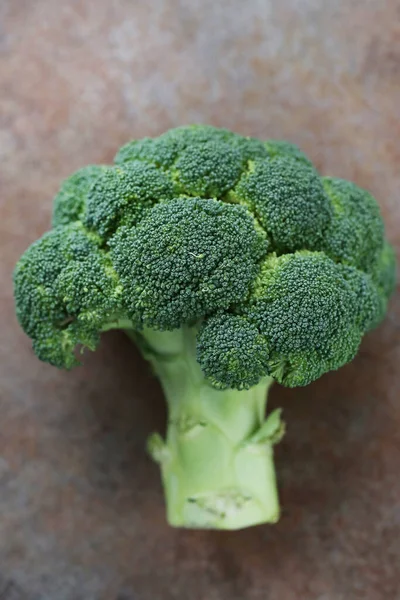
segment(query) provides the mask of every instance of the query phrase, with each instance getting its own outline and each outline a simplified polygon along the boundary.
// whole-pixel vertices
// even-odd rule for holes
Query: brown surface
[[[400,598],[400,508],[399,295],[394,298],[385,324],[367,338],[355,363],[303,390],[273,389],[272,405],[282,405],[289,430],[276,455],[284,513],[280,524],[234,533],[176,531],[166,527],[158,471],[143,452],[147,433],[163,427],[164,411],[160,392],[135,350],[120,334],[108,334],[96,354],[87,356],[85,367],[66,374],[37,361],[14,318],[10,273],[19,254],[48,227],[52,197],[61,178],[85,163],[109,161],[118,147],[132,137],[158,133],[170,127],[189,122],[206,122],[262,137],[288,138],[300,144],[324,173],[350,178],[374,192],[383,207],[390,240],[400,244],[399,164],[400,50],[398,0],[280,0],[189,0],[115,1],[1,0],[0,5],[1,336],[0,523],[1,598],[68,600],[388,600]]]

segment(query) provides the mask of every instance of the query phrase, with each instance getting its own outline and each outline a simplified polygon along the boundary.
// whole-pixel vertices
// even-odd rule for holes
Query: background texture
[[[11,272],[18,255],[49,226],[51,202],[61,179],[83,164],[110,161],[118,147],[134,136],[155,135],[172,126],[202,121],[254,136],[286,138],[299,144],[323,173],[351,179],[375,193],[384,211],[390,241],[400,246],[400,28],[400,0],[145,0],[69,0],[0,0],[0,333],[0,596],[1,600],[394,600],[400,598],[400,345],[400,297],[394,296],[386,322],[365,340],[358,358],[340,372],[327,375],[307,389],[291,390],[274,387],[271,404],[282,405],[289,430],[276,455],[283,512],[280,524],[231,533],[179,531],[166,527],[158,469],[145,455],[144,446],[148,433],[163,429],[165,416],[159,387],[130,343],[119,333],[106,334],[98,353],[86,356],[85,366],[68,374],[41,363],[33,355],[28,341],[17,325],[13,310]]]

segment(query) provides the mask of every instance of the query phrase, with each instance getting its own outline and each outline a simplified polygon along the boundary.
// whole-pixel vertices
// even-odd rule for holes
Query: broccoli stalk
[[[276,522],[279,516],[279,507],[273,462],[273,446],[281,437],[283,430],[278,411],[274,411],[265,421],[265,409],[268,390],[273,380],[267,376],[257,385],[247,390],[216,390],[204,376],[196,357],[196,332],[194,328],[185,327],[171,332],[158,332],[147,328],[140,336],[139,346],[160,380],[168,406],[168,423],[165,443],[158,433],[150,437],[148,447],[153,458],[160,464],[165,492],[168,520],[171,525],[185,527],[235,529],[264,522]],[[137,333],[132,335],[137,341]]]
[[[161,467],[170,524],[177,526],[232,529],[278,520],[279,508],[273,462],[273,446],[284,434],[279,409],[264,419],[267,393],[272,381],[291,387],[308,385],[330,370],[336,370],[354,358],[364,335],[383,320],[395,282],[395,256],[385,237],[383,221],[375,199],[356,185],[336,178],[321,177],[306,156],[292,144],[274,141],[263,142],[209,126],[190,126],[172,130],[156,138],[130,142],[117,153],[114,166],[90,166],[79,170],[63,183],[54,203],[53,228],[30,246],[17,263],[14,274],[16,310],[21,327],[31,337],[34,351],[41,360],[67,370],[79,363],[76,348],[95,350],[104,331],[114,328],[123,329],[136,342],[159,378],[169,407],[166,441],[156,433],[150,438],[149,449]]]

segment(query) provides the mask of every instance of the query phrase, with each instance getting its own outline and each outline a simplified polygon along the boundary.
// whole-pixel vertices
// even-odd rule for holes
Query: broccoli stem
[[[265,421],[266,396],[273,379],[267,378],[249,390],[240,391],[232,389],[217,390],[205,379],[196,359],[195,340],[196,332],[195,328],[183,328],[169,332],[161,332],[148,329],[141,333],[139,341],[136,333],[127,332],[138,342],[144,356],[152,365],[161,382],[168,405],[168,420],[166,441],[158,433],[151,436],[148,444],[151,455],[160,464],[167,506],[167,518],[170,524],[177,527],[227,529],[237,529],[266,522],[273,523],[279,519],[279,505],[273,461],[273,444],[279,441],[283,433],[279,410],[272,412]]]

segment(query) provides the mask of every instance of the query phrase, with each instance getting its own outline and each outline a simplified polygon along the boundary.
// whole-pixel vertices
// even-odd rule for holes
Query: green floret
[[[89,229],[94,229],[103,238],[107,238],[121,225],[133,226],[144,216],[147,209],[159,201],[172,199],[176,194],[173,183],[167,178],[165,174],[153,166],[134,161],[123,167],[108,167],[95,182],[89,192],[87,202],[87,210],[85,224]]]
[[[141,140],[133,140],[121,148],[115,158],[115,163],[122,165],[134,160],[140,160],[151,163],[163,169],[170,169],[182,153],[191,149],[198,151],[205,144],[212,144],[224,148],[228,145],[230,151],[235,150],[240,153],[243,162],[251,159],[268,157],[268,151],[260,140],[241,136],[225,129],[220,129],[205,125],[191,125],[176,128],[169,131],[156,138],[145,138]]]
[[[206,198],[220,198],[231,188],[235,185],[241,175],[242,167],[242,157],[240,152],[236,149],[223,142],[206,142],[196,147],[188,147],[182,151],[174,165],[172,175],[183,193],[192,196],[198,196]]]
[[[157,205],[150,211],[136,229],[121,228],[111,242],[113,263],[123,282],[129,296],[129,316],[135,322],[159,329],[172,329],[194,321],[214,311],[226,308],[245,297],[258,269],[258,261],[266,251],[267,245],[266,239],[255,226],[253,219],[243,207],[232,206],[215,200],[190,198]]]
[[[216,387],[221,388],[247,389],[259,383],[262,378],[268,376],[268,360],[270,356],[269,349],[265,337],[261,335],[255,326],[242,316],[230,314],[220,314],[208,318],[201,327],[197,340],[197,359],[205,376]]]
[[[330,222],[332,214],[332,210],[329,199],[325,193],[318,173],[310,166],[290,157],[277,155],[276,158],[264,162],[256,161],[248,174],[243,176],[231,195],[235,199],[247,206],[254,212],[261,224],[270,236],[275,250],[280,253],[304,249],[319,249],[323,241],[324,233]]]
[[[82,168],[73,174],[63,182],[57,195],[54,200],[53,209],[52,225],[55,227],[61,225],[65,225],[82,219],[85,213],[86,201],[89,190],[92,185],[102,174],[108,167],[93,165]]]
[[[380,253],[372,275],[376,284],[382,291],[386,297],[388,299],[394,291],[396,286],[396,255],[394,249],[386,240]]]
[[[227,131],[200,125],[193,125],[191,126],[184,126],[168,131],[156,138],[145,138],[142,140],[134,140],[121,148],[115,158],[115,164],[125,164],[133,160],[140,160],[151,163],[165,170],[171,168],[182,152],[188,148],[196,149],[204,144],[212,143],[216,144],[223,143],[236,135]]]
[[[133,161],[143,161],[154,165],[159,168],[166,169],[170,167],[176,159],[181,148],[178,142],[166,134],[157,138],[146,138],[138,140],[133,140],[121,148],[115,157],[114,162],[118,165],[123,166]]]
[[[195,125],[193,126],[185,126],[174,129],[161,136],[167,139],[173,139],[179,147],[179,153],[183,150],[190,148],[200,148],[204,145],[211,144],[219,145],[223,148],[227,146],[240,153],[243,164],[244,162],[258,158],[268,159],[268,152],[263,142],[258,139],[249,137],[245,137],[222,128],[217,128],[206,125]]]
[[[341,265],[337,265],[322,253],[299,252],[279,257],[270,256],[265,260],[249,301],[244,307],[244,313],[266,339],[270,350],[269,369],[271,376],[281,383],[290,387],[308,384],[330,370],[338,368],[353,358],[359,346],[363,332],[360,327],[360,314],[357,295],[343,274]]]
[[[274,158],[285,157],[293,159],[302,163],[310,167],[313,167],[312,163],[305,154],[301,151],[299,147],[294,144],[285,141],[277,140],[268,140],[264,144],[270,158]]]
[[[17,314],[21,326],[32,339],[34,351],[40,359],[59,367],[69,368],[79,363],[74,354],[75,346],[82,345],[94,350],[99,340],[99,331],[111,316],[121,310],[121,299],[122,289],[106,255],[100,251],[94,238],[86,233],[78,223],[68,226],[60,226],[49,232],[29,247],[19,261],[14,274],[15,295]]]
[[[344,278],[349,284],[357,299],[357,305],[356,324],[360,329],[362,334],[376,327],[382,319],[386,311],[387,305],[387,298],[381,289],[380,290],[370,275],[353,267],[345,265],[338,265]]]
[[[384,243],[384,227],[378,204],[371,194],[348,181],[329,177],[323,179],[324,188],[331,200],[334,212],[331,224],[326,233],[323,247],[327,254],[335,260],[354,266],[366,272],[373,272]]]

